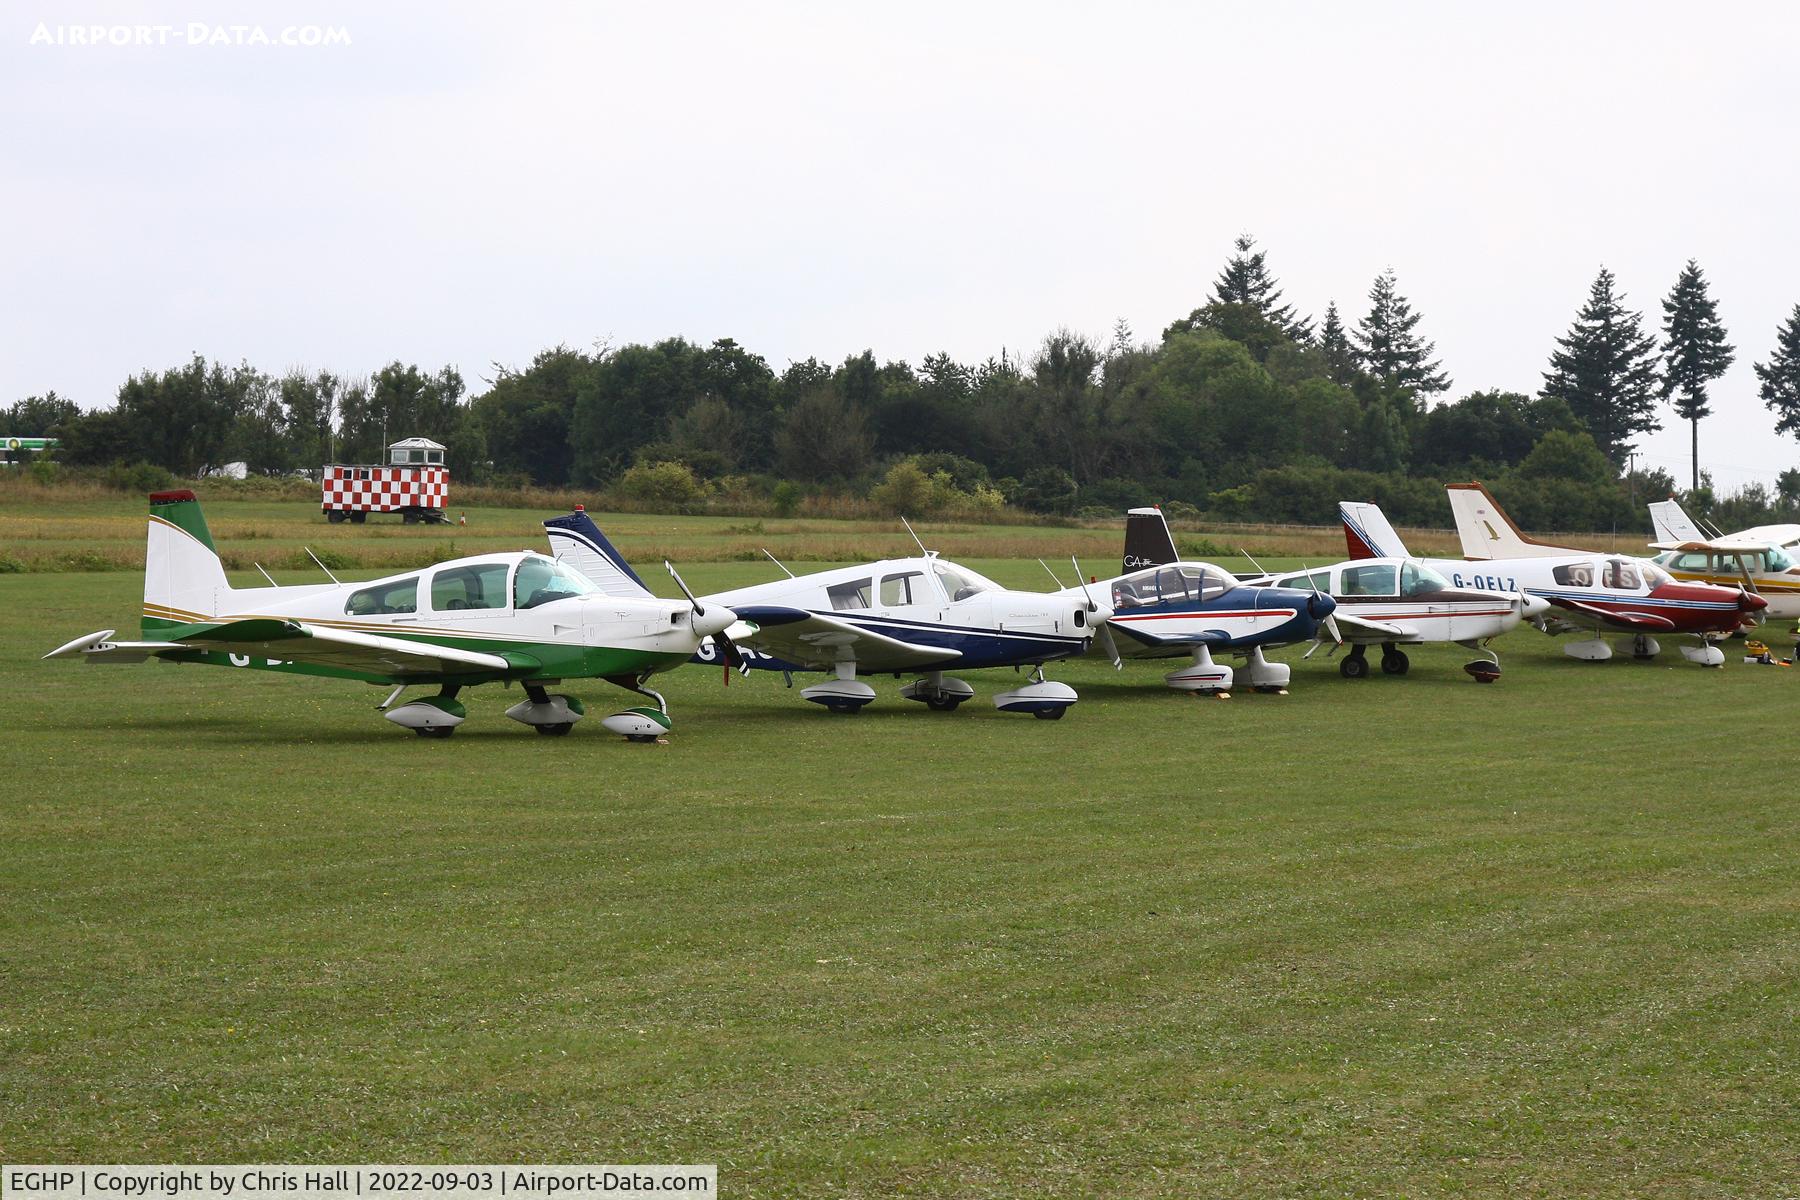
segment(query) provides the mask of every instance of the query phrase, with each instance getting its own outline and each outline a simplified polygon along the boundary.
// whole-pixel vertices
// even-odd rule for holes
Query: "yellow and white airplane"
[[[1724,535],[1710,525],[1705,528],[1688,516],[1677,501],[1669,500],[1648,505],[1656,538],[1651,547],[1662,552],[1653,560],[1678,580],[1748,587],[1768,600],[1766,616],[1776,619],[1800,619],[1800,524],[1759,526]]]

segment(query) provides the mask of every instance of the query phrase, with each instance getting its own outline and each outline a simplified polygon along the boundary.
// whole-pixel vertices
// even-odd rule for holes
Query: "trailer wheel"
[[[367,511],[354,511],[348,514],[348,518],[352,523],[360,525],[366,523]]]
[[[326,514],[329,523],[336,524],[344,522],[348,514],[342,510],[328,510]]]

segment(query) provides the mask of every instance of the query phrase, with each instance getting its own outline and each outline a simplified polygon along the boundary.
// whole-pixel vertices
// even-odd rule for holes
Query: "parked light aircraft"
[[[596,677],[650,698],[657,706],[627,709],[601,724],[634,740],[653,740],[671,727],[662,698],[644,686],[650,675],[685,663],[705,637],[720,635],[739,618],[727,606],[605,595],[582,574],[535,552],[484,554],[366,582],[235,588],[228,582],[197,499],[186,490],[151,495],[141,641],[114,641],[111,629],[77,638],[45,656],[99,663],[142,663],[146,658],[341,678],[394,686],[381,708],[389,721],[425,736],[448,737],[467,716],[457,694],[465,687],[490,682],[519,683],[527,696],[506,714],[546,735],[566,734],[585,713],[580,699],[546,690],[564,679]],[[393,708],[405,687],[436,684],[438,693]]]
[[[1674,499],[1649,504],[1656,540],[1650,545],[1661,552],[1654,560],[1678,580],[1737,586],[1740,582],[1769,602],[1766,615],[1779,619],[1800,619],[1800,525],[1786,524],[1754,527],[1726,535],[1709,526],[1705,532]]]
[[[738,647],[700,653],[700,661],[737,660],[747,669],[829,672],[834,678],[802,689],[801,697],[839,713],[855,713],[875,698],[875,690],[858,675],[918,675],[899,694],[938,711],[949,711],[974,696],[973,686],[946,671],[1020,665],[1035,667],[1029,684],[997,694],[993,701],[998,709],[1054,720],[1079,699],[1072,687],[1043,679],[1042,664],[1083,653],[1110,610],[1086,598],[1005,589],[966,567],[942,559],[921,547],[921,556],[867,563],[788,578],[705,596],[703,603],[733,609],[744,623],[729,630]],[[608,591],[620,588],[621,564],[608,554],[585,511],[544,522],[554,554]]]
[[[1367,646],[1382,646],[1381,668],[1388,675],[1406,674],[1411,662],[1400,646],[1437,642],[1454,643],[1487,655],[1463,668],[1478,682],[1491,683],[1500,676],[1499,658],[1488,645],[1491,639],[1549,611],[1551,603],[1539,597],[1456,585],[1428,562],[1410,556],[1376,505],[1340,503],[1340,510],[1352,561],[1261,577],[1278,586],[1311,589],[1330,594],[1337,601],[1336,624],[1342,640],[1352,648],[1338,666],[1345,678],[1360,678],[1368,675]]]
[[[1653,561],[1600,554],[1542,543],[1524,535],[1480,483],[1450,485],[1447,489],[1466,561],[1429,560],[1455,584],[1509,591],[1522,589],[1549,600],[1556,610],[1535,622],[1548,634],[1587,631],[1590,637],[1563,645],[1564,652],[1581,660],[1604,661],[1613,651],[1599,635],[1606,632],[1630,633],[1632,656],[1645,660],[1659,653],[1658,634],[1687,634],[1701,644],[1681,647],[1683,657],[1705,666],[1722,666],[1724,654],[1712,641],[1755,623],[1768,602],[1746,590],[1675,580]]]
[[[1112,611],[1090,653],[1103,653],[1114,660],[1190,656],[1190,664],[1164,676],[1169,687],[1205,695],[1227,695],[1235,680],[1234,668],[1214,662],[1214,651],[1243,654],[1251,688],[1259,692],[1285,693],[1291,667],[1265,659],[1264,649],[1315,639],[1322,623],[1330,629],[1336,604],[1331,595],[1306,589],[1245,583],[1215,564],[1181,559],[1161,510],[1152,507],[1128,511],[1122,574],[1091,585]],[[1083,594],[1083,584],[1058,593],[1069,600]]]

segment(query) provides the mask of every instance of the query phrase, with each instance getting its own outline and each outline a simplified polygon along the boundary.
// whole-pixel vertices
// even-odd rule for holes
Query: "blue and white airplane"
[[[1072,687],[1043,679],[1042,664],[1085,653],[1111,612],[1088,596],[1011,590],[921,547],[921,556],[873,562],[797,576],[705,596],[703,603],[733,610],[740,619],[712,656],[704,647],[695,659],[764,670],[828,672],[833,678],[802,689],[801,697],[839,713],[854,713],[875,699],[875,690],[858,675],[917,674],[899,693],[938,711],[952,710],[975,695],[973,687],[947,671],[1031,665],[1031,682],[993,697],[998,709],[1057,720],[1079,698]],[[575,567],[609,594],[641,597],[649,593],[583,510],[544,522],[554,557]]]
[[[1234,668],[1214,662],[1214,651],[1244,654],[1250,686],[1258,692],[1284,693],[1291,674],[1288,664],[1267,662],[1264,649],[1317,639],[1322,625],[1334,640],[1342,640],[1333,615],[1337,604],[1329,594],[1315,590],[1243,583],[1221,567],[1207,562],[1182,561],[1160,509],[1146,508],[1128,511],[1123,574],[1092,584],[1112,614],[1100,631],[1094,652],[1107,654],[1118,666],[1122,659],[1190,657],[1190,664],[1164,676],[1169,687],[1198,694],[1227,696],[1235,680]],[[1058,594],[1070,599],[1085,589],[1080,584]]]

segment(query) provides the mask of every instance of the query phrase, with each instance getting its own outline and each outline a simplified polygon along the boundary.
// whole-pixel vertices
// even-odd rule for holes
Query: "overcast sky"
[[[392,359],[459,366],[471,384],[552,344],[733,337],[781,370],[790,360],[874,350],[884,360],[1026,352],[1059,325],[1106,337],[1120,316],[1146,341],[1203,301],[1237,234],[1255,234],[1292,303],[1315,315],[1333,298],[1353,322],[1378,271],[1392,265],[1460,394],[1481,388],[1531,390],[1603,263],[1651,325],[1686,258],[1700,260],[1739,354],[1701,428],[1702,462],[1727,489],[1796,464],[1796,443],[1776,436],[1751,371],[1800,297],[1799,7],[1656,4],[805,5],[90,4],[11,1],[0,34],[0,281],[0,403],[52,388],[88,406],[109,403],[124,377],[201,354],[277,371],[295,364],[366,373]],[[275,42],[292,26],[341,26],[348,46],[238,45],[219,25],[255,26]],[[154,25],[143,45],[69,45],[74,25]],[[1671,418],[1641,449],[1683,479],[1687,431]],[[191,45],[197,23],[223,44]]]

